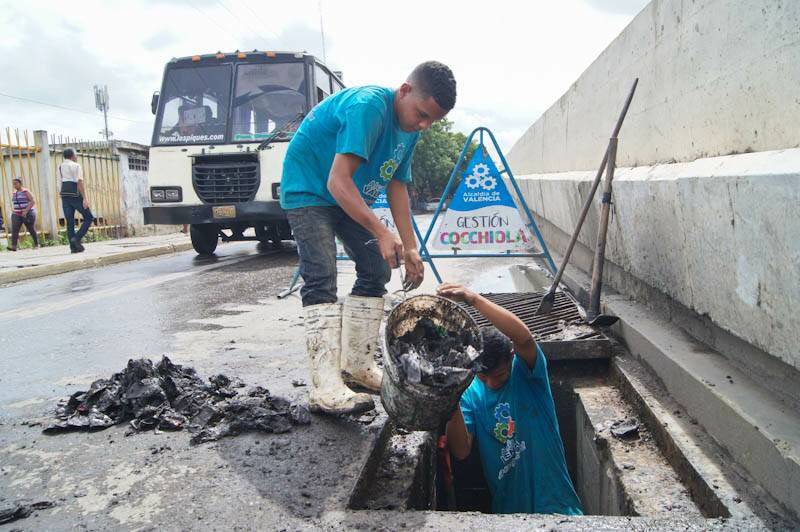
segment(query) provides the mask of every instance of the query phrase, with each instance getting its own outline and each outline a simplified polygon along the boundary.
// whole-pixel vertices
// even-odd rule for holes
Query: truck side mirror
[[[159,99],[160,94],[159,91],[155,91],[152,96],[151,103],[151,111],[153,115],[155,115],[157,111]]]

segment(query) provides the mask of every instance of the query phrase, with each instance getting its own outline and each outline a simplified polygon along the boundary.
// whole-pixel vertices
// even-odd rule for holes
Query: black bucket
[[[394,339],[401,337],[413,329],[421,319],[428,318],[437,326],[449,331],[463,331],[469,333],[469,343],[479,354],[482,350],[482,339],[479,327],[468,313],[453,301],[433,295],[418,295],[405,300],[393,309],[386,321],[385,330],[382,336],[384,359],[384,373],[380,393],[383,406],[396,425],[408,430],[424,431],[436,429],[451,416],[459,401],[461,394],[470,384],[474,374],[469,368],[452,370],[448,386],[435,386],[411,382],[403,376],[398,354],[390,348]]]

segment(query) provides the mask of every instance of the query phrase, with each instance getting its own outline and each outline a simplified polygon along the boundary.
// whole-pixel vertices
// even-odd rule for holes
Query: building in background
[[[127,236],[135,236],[154,232],[153,226],[146,228],[144,224],[143,213],[143,208],[149,204],[148,187],[149,146],[123,140],[118,140],[114,143],[119,159],[121,205],[122,213],[122,224]]]

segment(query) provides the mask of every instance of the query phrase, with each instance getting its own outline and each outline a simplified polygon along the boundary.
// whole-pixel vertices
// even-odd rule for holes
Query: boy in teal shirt
[[[445,283],[438,288],[439,295],[458,301],[465,301],[482,313],[495,326],[483,328],[484,348],[478,360],[484,368],[462,395],[460,404],[447,425],[446,433],[450,450],[457,459],[464,460],[470,453],[473,441],[477,438],[481,463],[492,498],[493,513],[550,513],[582,515],[581,504],[569,476],[548,378],[546,359],[523,322],[512,313],[460,285]]]
[[[284,161],[281,183],[281,206],[285,209],[299,253],[299,269],[305,283],[300,291],[305,315],[306,344],[313,380],[308,394],[311,411],[337,414],[357,412],[373,408],[374,404],[370,395],[354,392],[349,386],[372,392],[379,391],[382,375],[373,358],[379,344],[378,331],[383,314],[385,287],[393,269],[405,263],[407,287],[416,288],[422,281],[424,271],[412,225],[407,185],[411,180],[412,155],[420,132],[444,117],[455,104],[456,84],[451,70],[440,62],[428,61],[417,66],[404,83],[397,89],[373,86],[345,89],[323,100],[306,116],[290,143]],[[355,264],[357,280],[342,306],[337,299],[336,237]],[[399,237],[389,230],[373,213],[369,206],[385,191]]]

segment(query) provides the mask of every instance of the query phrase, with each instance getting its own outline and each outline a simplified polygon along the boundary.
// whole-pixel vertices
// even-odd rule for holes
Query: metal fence
[[[0,131],[0,152],[2,156],[2,162],[0,166],[0,178],[2,182],[0,186],[0,209],[2,213],[3,226],[8,239],[11,228],[12,200],[13,186],[12,179],[21,178],[24,186],[29,189],[37,201],[41,201],[42,196],[35,158],[40,149],[34,145],[27,131],[21,133],[18,129],[12,130],[8,128]],[[42,229],[42,221],[40,216],[36,223],[37,232]]]
[[[36,200],[37,217],[36,230],[52,239],[56,230],[63,231],[66,227],[59,195],[58,167],[63,161],[64,149],[70,147],[76,150],[78,161],[82,168],[87,197],[95,218],[92,227],[93,232],[112,237],[122,236],[122,217],[119,157],[112,143],[85,141],[53,135],[48,138],[47,133],[37,131],[32,135],[27,131],[7,128],[0,131],[0,181],[0,207],[5,237],[10,238],[12,206],[13,178],[18,177],[22,179],[24,187],[28,188]],[[80,224],[80,214],[76,212],[76,224]]]
[[[121,205],[119,156],[115,152],[113,143],[83,141],[52,135],[49,143],[52,174],[58,184],[58,166],[64,161],[63,154],[65,148],[73,148],[76,152],[83,174],[85,187],[92,212],[95,218],[92,229],[108,236],[119,237],[122,223]],[[65,221],[60,216],[59,223],[60,228],[65,228]],[[57,198],[57,212],[61,212],[60,202]]]

